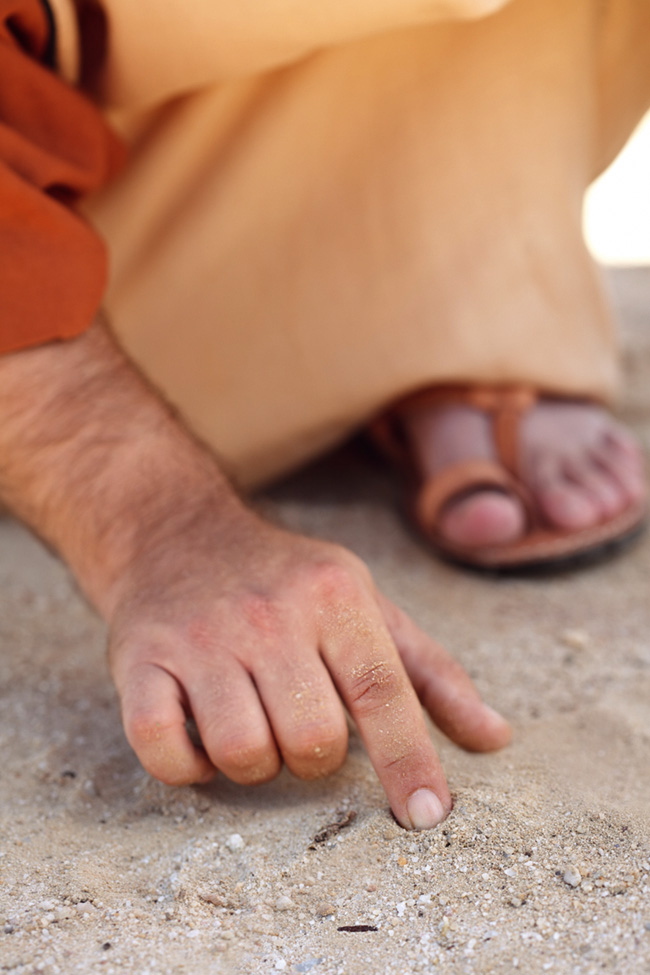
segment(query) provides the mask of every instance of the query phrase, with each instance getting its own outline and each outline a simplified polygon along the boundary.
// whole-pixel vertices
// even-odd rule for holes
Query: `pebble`
[[[82,915],[86,914],[88,915],[96,913],[96,908],[89,902],[83,902],[76,905],[76,910],[78,914]]]
[[[199,895],[200,899],[207,903],[217,907],[222,907],[226,906],[226,900],[222,894],[213,892],[201,892]]]
[[[317,905],[315,909],[315,913],[319,916],[324,917],[335,914],[335,906],[330,902],[325,901]]]
[[[295,906],[293,902],[289,896],[285,895],[281,895],[276,901],[274,906],[276,911],[286,911],[291,910]]]
[[[586,631],[579,629],[565,629],[560,638],[562,643],[569,648],[577,650],[586,650],[590,643],[590,638]]]
[[[582,878],[578,869],[573,866],[568,866],[563,873],[563,881],[569,886],[574,888],[580,885]]]
[[[234,833],[228,837],[225,843],[226,848],[231,852],[237,852],[243,850],[246,844],[244,840],[240,834]]]
[[[317,965],[324,961],[324,957],[317,958],[313,957],[309,957],[304,962],[296,964],[294,967],[295,972],[305,973],[310,971]]]

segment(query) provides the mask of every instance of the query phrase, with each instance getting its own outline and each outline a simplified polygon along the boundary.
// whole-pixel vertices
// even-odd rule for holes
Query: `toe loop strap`
[[[429,533],[436,534],[439,527],[439,517],[446,504],[481,490],[496,490],[515,496],[521,500],[527,515],[528,526],[532,527],[535,522],[535,509],[532,499],[521,483],[513,477],[497,462],[486,460],[472,460],[455,464],[425,481],[415,500],[415,516],[419,524]]]

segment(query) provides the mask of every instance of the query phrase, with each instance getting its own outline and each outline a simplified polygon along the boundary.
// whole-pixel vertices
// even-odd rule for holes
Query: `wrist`
[[[199,553],[209,540],[223,539],[217,550],[224,548],[228,537],[255,519],[226,479],[209,453],[180,429],[154,438],[139,447],[137,457],[112,457],[113,470],[106,472],[103,488],[106,503],[102,514],[95,519],[93,538],[78,546],[75,552],[62,551],[89,597],[105,618],[109,618],[126,594],[165,584],[164,573],[183,574],[185,557]]]

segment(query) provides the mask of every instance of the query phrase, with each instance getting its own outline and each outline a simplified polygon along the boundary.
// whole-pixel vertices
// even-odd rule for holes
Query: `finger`
[[[192,743],[186,728],[187,717],[182,689],[174,677],[159,666],[147,663],[136,666],[127,673],[118,686],[121,699],[123,722],[127,739],[144,767],[151,775],[169,785],[179,786],[207,782],[215,775],[216,769],[204,751]]]
[[[222,661],[218,668],[212,668],[206,673],[196,672],[184,682],[188,691],[190,706],[204,747],[212,763],[234,782],[250,785],[269,781],[280,772],[282,763],[271,729],[257,690],[249,674],[243,666],[229,658],[229,663]]]
[[[427,731],[420,705],[376,604],[369,593],[367,598],[357,591],[334,600],[332,610],[322,612],[321,641],[323,657],[342,698],[356,723],[373,765],[385,790],[395,817],[406,828],[431,828],[443,820],[451,809],[452,802],[442,769]]]
[[[405,613],[379,593],[377,598],[390,632],[417,694],[438,727],[452,740],[468,750],[483,752],[501,748],[511,741],[511,728],[504,718],[483,702],[467,673],[443,648],[415,625]]]
[[[301,648],[285,643],[265,655],[264,663],[255,670],[254,677],[284,761],[293,774],[304,779],[317,779],[333,773],[344,763],[347,751],[348,733],[344,711],[329,674],[317,651],[317,636],[313,633],[304,637]],[[310,652],[305,652],[304,646],[310,646]]]

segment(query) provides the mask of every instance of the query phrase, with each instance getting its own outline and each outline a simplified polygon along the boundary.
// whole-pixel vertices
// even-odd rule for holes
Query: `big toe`
[[[524,534],[526,523],[526,519],[522,504],[518,499],[502,492],[491,490],[477,491],[466,497],[449,502],[442,512],[439,521],[439,532],[448,541],[456,545],[475,548],[491,545],[504,545],[515,541]]]

